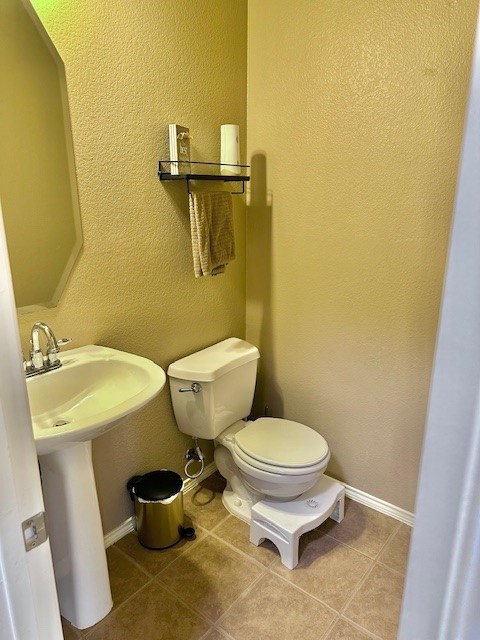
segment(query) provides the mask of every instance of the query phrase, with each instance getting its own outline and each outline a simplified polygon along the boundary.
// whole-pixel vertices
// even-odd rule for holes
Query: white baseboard
[[[345,492],[346,496],[355,501],[391,517],[408,525],[413,526],[415,518],[414,514],[385,501],[339,481],[345,488]],[[105,546],[107,548],[112,545],[126,535],[136,529],[135,516],[132,516],[118,527],[108,533],[104,536]],[[200,481],[213,474],[217,469],[215,463],[213,462],[205,467],[203,474],[195,479],[187,478],[184,482],[184,493],[191,491],[198,485]]]
[[[185,479],[184,484],[183,492],[186,493],[190,491],[196,487],[199,483],[201,481],[208,477],[217,471],[217,466],[216,468],[215,462],[211,462],[210,464],[206,466],[202,474],[197,478],[193,479],[189,478]]]
[[[111,531],[104,535],[104,541],[105,549],[109,547],[129,533],[135,530],[136,528],[135,516],[131,516],[119,526]]]
[[[379,512],[389,516],[410,526],[413,526],[415,518],[414,514],[410,512],[360,490],[348,485],[343,482],[336,480],[345,487],[345,492],[346,496],[355,501],[371,508]],[[213,461],[205,469],[202,475],[197,479],[186,479],[184,483],[184,493],[188,492],[198,485],[199,481],[203,480],[217,471],[216,465]]]
[[[136,520],[135,516],[131,516],[119,526],[104,535],[104,542],[105,548],[109,547],[129,533],[136,530]],[[202,480],[213,474],[217,470],[214,462],[213,462],[206,466],[202,474],[198,478],[194,479],[187,478],[184,482],[183,492],[186,493],[195,488],[199,483]]]
[[[415,518],[414,514],[381,499],[366,493],[337,480],[341,484],[345,487],[345,495],[351,499],[359,503],[369,507],[379,512],[389,516],[410,526],[413,526]]]

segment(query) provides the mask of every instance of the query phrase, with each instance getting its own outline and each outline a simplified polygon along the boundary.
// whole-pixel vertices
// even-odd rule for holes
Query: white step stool
[[[312,530],[320,525],[329,517],[338,522],[342,522],[344,515],[345,490],[341,484],[323,475],[313,488],[295,499],[288,502],[276,502],[265,500],[257,502],[251,509],[250,536],[250,542],[258,546],[263,540],[268,539],[274,543],[279,551],[282,563],[289,569],[293,569],[298,563],[298,553],[299,539],[302,534]]]

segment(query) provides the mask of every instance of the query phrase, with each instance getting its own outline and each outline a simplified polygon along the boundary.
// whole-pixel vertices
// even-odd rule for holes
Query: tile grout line
[[[166,569],[171,567],[178,559],[184,555],[183,553],[176,557],[176,558],[153,577],[153,581],[154,581],[159,585],[173,597],[185,606],[192,612],[196,615],[199,616],[206,622],[210,625],[214,625],[216,621],[214,621],[209,618],[203,613],[198,611],[188,600],[184,598],[173,590],[169,585],[165,584],[161,578],[161,575]],[[207,539],[209,534],[207,533],[202,540]],[[185,553],[189,552],[187,549]],[[200,543],[201,539],[197,542]]]
[[[196,610],[189,602],[185,600],[160,580],[158,578],[161,573],[183,554],[180,554],[174,559],[156,575],[152,575],[143,570],[150,579],[141,587],[133,593],[115,608],[111,610],[107,616],[96,624],[94,629],[90,629],[86,634],[82,635],[78,640],[87,640],[90,635],[105,624],[107,619],[111,614],[115,614],[140,592],[153,583],[157,584],[176,600],[182,604],[191,612],[196,616],[203,620],[210,627],[202,638],[205,638],[212,629],[215,624],[215,622],[202,613]],[[122,551],[120,552],[130,560],[135,567],[137,564],[133,559]]]
[[[341,540],[339,540],[329,532],[322,534],[335,540],[335,542],[355,551],[370,560],[377,561],[387,546],[399,531],[403,523],[397,520],[396,525],[387,537],[384,543],[383,542],[375,555],[371,556]],[[227,511],[227,515],[210,530],[204,528],[199,525],[196,525],[206,533],[214,534],[214,537],[229,545],[235,550],[241,553],[250,559],[254,559],[252,557],[226,541],[214,532],[230,518],[234,518],[234,516]],[[385,517],[393,519],[390,515]],[[273,564],[274,560],[270,563]]]
[[[358,630],[365,634],[370,638],[373,640],[385,640],[385,639],[371,631],[363,627],[356,622],[352,620],[346,616],[340,616],[340,619],[346,622]]]
[[[208,530],[198,525],[197,526],[204,534],[206,539],[210,537],[235,552],[239,554],[245,559],[255,564],[261,571],[258,577],[243,591],[238,596],[216,621],[213,620],[193,607],[187,600],[180,596],[162,581],[161,574],[177,560],[183,554],[182,553],[152,578],[171,595],[183,604],[188,607],[190,611],[200,616],[209,624],[214,628],[226,633],[219,625],[222,620],[236,603],[248,595],[262,578],[268,573],[270,567],[277,558],[273,558],[271,563],[266,566],[251,556],[236,547],[213,532],[216,529],[230,517],[229,513],[226,518],[222,519],[212,530]]]
[[[295,584],[289,581],[288,578],[274,572],[271,568],[267,569],[267,573],[279,578],[301,593],[313,599],[335,615],[331,624],[328,628],[323,636],[318,640],[328,640],[328,635],[333,629],[336,623],[341,620],[345,620],[350,624],[367,635],[374,640],[385,640],[372,632],[346,617],[342,612],[349,603],[365,580],[374,568],[375,562],[372,558],[368,558],[371,562],[371,566],[366,571],[365,575],[360,579],[360,583],[354,590],[352,597],[348,599],[347,603],[338,611],[324,601]]]
[[[141,569],[147,576],[151,578],[155,578],[159,573],[165,569],[184,553],[188,551],[188,549],[193,547],[201,541],[200,539],[196,540],[188,541],[184,548],[163,567],[156,573],[152,574],[139,563],[137,562],[135,558],[122,549],[115,545],[117,544],[111,545],[133,564],[137,567]],[[201,533],[206,533],[203,529]],[[141,546],[139,542],[137,543]],[[161,551],[160,549],[157,551]]]
[[[248,586],[245,590],[238,595],[238,596],[218,619],[215,623],[215,627],[224,631],[220,626],[221,622],[235,605],[249,595],[249,594],[268,572],[268,568],[264,567],[264,571],[254,580],[252,584]]]
[[[151,578],[149,581],[133,593],[115,608],[114,606],[112,609],[103,619],[96,623],[95,628],[91,628],[89,631],[84,634],[84,638],[86,639],[94,632],[105,625],[108,617],[112,615],[117,613],[121,608],[135,596],[140,592],[145,589],[153,582],[154,578]]]
[[[193,605],[187,600],[177,593],[167,585],[160,580],[158,575],[152,579],[155,582],[171,596],[183,605],[192,613],[196,616],[200,618],[209,625],[212,626],[216,623],[212,620],[205,614],[195,609]]]
[[[209,530],[211,532],[218,528],[224,523],[231,517],[234,517],[227,511],[226,510],[227,515],[220,521]]]
[[[208,538],[209,537],[221,543],[233,551],[237,553],[247,560],[255,564],[258,568],[263,569],[267,569],[274,562],[275,558],[271,561],[270,565],[265,565],[232,544],[211,531],[203,530],[205,537],[198,541],[199,543]],[[164,567],[155,577],[156,577],[168,567]],[[172,561],[175,562],[179,556]],[[171,563],[167,566],[170,566]]]
[[[386,540],[384,544],[381,547],[374,559],[376,561],[378,560],[383,552],[390,543],[395,537],[399,531],[402,525],[401,521],[397,527],[393,530]]]
[[[212,630],[214,630],[220,633],[221,633],[222,637],[225,637],[226,639],[227,640],[236,640],[234,636],[227,632],[223,629],[214,625],[212,628]]]
[[[378,561],[377,559],[398,532],[402,524],[398,522],[398,526],[393,529],[379,549],[377,553],[373,558],[326,533],[323,534],[333,539],[336,543],[346,547],[358,553],[370,561],[371,565],[367,569],[345,604],[338,611],[316,596],[296,585],[283,576],[275,572],[272,567],[275,561],[279,556],[275,557],[270,564],[266,567],[264,572],[235,602],[246,595],[265,574],[269,573],[281,579],[289,585],[305,595],[311,597],[335,615],[334,620],[324,636],[321,640],[327,640],[330,633],[337,621],[343,619],[356,628],[375,640],[383,640],[382,638],[347,617],[344,613],[347,608],[355,596],[368,578],[377,563],[396,574],[403,575],[399,572]],[[256,561],[249,556],[221,538],[218,534],[214,534],[213,537],[249,559]],[[220,620],[226,615],[226,611],[219,619]],[[232,607],[234,602],[228,610]]]
[[[207,624],[211,625],[216,624],[206,616],[196,610],[187,602],[180,597],[172,590],[162,582],[157,579],[160,574],[183,554],[183,551],[167,565],[157,574],[153,575],[148,572],[136,562],[133,558],[117,547],[115,547],[118,552],[130,561],[133,566],[139,567],[142,571],[149,579],[145,584],[133,593],[115,608],[112,609],[107,616],[96,624],[95,629],[91,629],[77,640],[88,640],[88,636],[99,628],[99,627],[104,625],[108,616],[114,614],[135,596],[153,582],[160,585],[164,589],[173,597],[180,602],[196,615],[201,617]]]
[[[253,562],[261,568],[268,569],[276,560],[277,556],[275,556],[269,564],[270,565],[266,565],[257,560],[252,556],[248,554],[240,549],[234,546],[233,544],[222,538],[216,533],[210,532],[210,535],[215,539],[226,545],[228,547],[241,555],[245,558]]]
[[[335,626],[340,619],[340,618],[337,613],[329,627],[327,629],[324,635],[323,634],[319,640],[328,640],[328,637],[333,630]]]
[[[219,534],[214,531],[229,518],[228,517],[234,517],[229,515],[229,516],[213,528],[212,530],[204,530],[204,532],[211,535],[216,539],[222,542],[234,550],[250,560],[256,562],[264,567],[270,568],[276,560],[281,560],[280,552],[276,546],[276,554],[269,565],[264,565],[251,556],[223,538]],[[321,537],[325,536],[335,541],[335,543],[354,551],[370,561],[375,562],[384,549],[395,535],[398,530],[395,530],[390,533],[386,540],[381,546],[377,554],[373,557],[336,538],[329,533],[323,533]],[[402,522],[398,524],[401,526]]]
[[[347,609],[355,597],[367,580],[373,571],[377,563],[388,568],[377,560],[381,555],[386,547],[393,539],[400,529],[402,523],[400,522],[392,531],[381,546],[374,558],[363,554],[366,557],[371,561],[371,566],[368,568],[348,599],[338,612],[340,617],[355,625],[360,629],[372,635],[372,632],[349,619],[345,614]],[[374,634],[372,636],[379,640],[384,640]],[[352,549],[354,548],[348,545],[344,545]],[[359,553],[362,553],[356,549],[353,549]],[[338,542],[342,543],[334,538]]]
[[[339,615],[339,611],[335,610],[333,607],[322,600],[318,597],[308,592],[304,589],[295,584],[282,575],[275,572],[272,568],[268,568],[267,571],[284,582],[303,594],[313,599],[320,604],[326,608],[335,615]]]
[[[155,576],[154,575],[150,573],[131,556],[126,552],[121,549],[115,545],[111,546],[133,565],[140,570],[148,577],[151,579]]]
[[[212,624],[205,634],[200,637],[199,640],[203,640],[207,639],[211,632],[214,631],[221,632],[221,636],[226,638],[226,640],[235,640],[235,638],[222,629],[218,628],[217,628],[215,624]]]
[[[352,550],[361,555],[369,560],[376,561],[378,554],[382,552],[385,546],[389,541],[392,534],[390,534],[385,543],[383,543],[376,555],[373,557],[362,551],[361,551],[354,547],[336,538],[328,533],[324,533],[323,536],[326,536],[334,540],[336,543],[348,548],[348,549]]]
[[[344,616],[346,610],[368,578],[371,574],[376,564],[375,560],[371,559],[371,566],[367,569],[365,573],[357,585],[353,590],[352,593],[340,610],[339,613],[342,616]]]
[[[236,552],[260,566],[270,568],[276,560],[281,558],[277,548],[276,553],[270,564],[266,565],[255,559],[255,558],[226,540],[215,531],[230,518],[231,514],[227,513],[227,516],[218,523],[210,530],[198,525],[195,526],[206,536],[210,535],[215,539],[220,541]],[[329,533],[322,534],[332,539],[338,544],[354,551],[369,560],[376,562],[385,548],[397,533],[402,523],[398,523],[398,527],[391,532],[374,557],[373,557],[338,539]],[[151,574],[139,564],[136,561],[132,556],[115,545],[111,545],[150,577],[155,577],[174,562],[182,555],[198,544],[202,540],[196,540],[187,546],[174,558],[156,574]],[[404,574],[382,563],[380,564],[397,573]]]
[[[328,640],[329,636],[333,630],[336,624],[341,621],[347,622],[356,629],[366,635],[372,640],[385,640],[368,630],[362,627],[356,623],[347,618],[338,615],[332,624],[327,631],[325,636],[324,636],[318,640]]]
[[[378,562],[378,559],[388,545],[393,539],[400,529],[402,523],[400,521],[397,527],[391,532],[377,553],[375,558],[371,558],[372,564],[360,581],[356,588],[353,591],[350,597],[341,609],[340,612],[340,616],[363,631],[367,632],[368,634],[374,633],[360,625],[349,618],[346,614],[347,609],[355,597],[368,579],[377,564],[383,564]],[[379,640],[383,640],[382,638],[373,634],[373,637]]]
[[[376,555],[372,557],[365,552],[359,550],[346,542],[339,540],[333,535],[329,531],[324,534],[332,538],[337,542],[357,552],[371,560],[376,561],[385,548],[393,538],[399,530],[403,522],[398,522],[396,527],[390,532],[385,540],[381,545]]]
[[[376,640],[384,640],[384,639],[365,627],[363,627],[353,620],[348,617],[346,611],[355,597],[368,579],[371,574],[374,570],[377,564],[381,564],[374,559],[371,566],[362,578],[357,586],[352,593],[350,597],[345,604],[341,609],[339,613],[341,618],[345,620],[353,626],[366,633]],[[389,568],[384,565],[382,565],[388,570]],[[389,538],[393,537],[393,533]],[[400,575],[398,572],[392,571]]]
[[[253,561],[259,568],[263,570],[255,581],[244,590],[239,595],[223,614],[222,613],[216,621],[209,618],[206,614],[199,611],[190,603],[162,581],[161,576],[166,567],[156,575],[153,579],[155,581],[171,595],[187,607],[191,611],[205,620],[209,624],[215,626],[218,622],[232,606],[258,582],[267,572],[268,568],[257,561],[252,559],[217,536],[210,536],[218,541],[219,541],[246,558]],[[167,566],[170,567],[180,556]],[[210,533],[208,533],[203,540],[209,537]]]
[[[275,572],[273,568],[274,560],[267,568],[269,572],[283,580],[288,584],[304,594],[313,598],[332,612],[338,616],[342,616],[344,611],[372,571],[377,561],[373,558],[365,554],[335,538],[327,533],[322,534],[332,539],[337,543],[354,551],[369,560],[370,564],[354,589],[351,596],[347,600],[345,604],[338,610],[335,609],[320,598],[310,593],[301,587],[293,583],[286,577]],[[389,542],[391,537],[395,534],[396,530],[390,534],[384,544],[380,549],[377,555],[380,554],[384,547]]]
[[[399,577],[406,578],[406,572],[403,572],[393,568],[383,562],[379,560],[374,561],[382,567],[393,573],[398,575]]]

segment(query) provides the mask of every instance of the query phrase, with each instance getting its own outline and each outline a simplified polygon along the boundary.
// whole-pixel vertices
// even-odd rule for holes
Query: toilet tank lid
[[[167,372],[170,377],[201,382],[210,382],[238,367],[260,357],[258,349],[254,346],[243,340],[236,338],[229,338],[218,343],[171,363]]]

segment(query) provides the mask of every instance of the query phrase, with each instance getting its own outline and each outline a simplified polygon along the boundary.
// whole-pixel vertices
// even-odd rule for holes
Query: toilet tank
[[[183,358],[171,364],[168,369],[170,390],[177,426],[181,432],[204,439],[213,439],[229,426],[249,415],[253,401],[259,352],[256,347],[239,338],[230,338]],[[190,389],[193,383],[198,383],[202,389],[197,393],[190,391],[180,393],[180,389]]]

